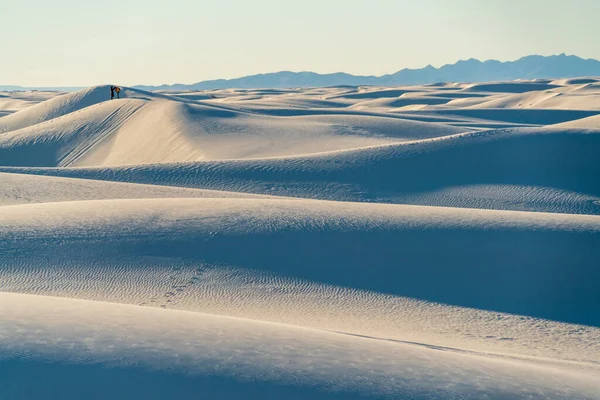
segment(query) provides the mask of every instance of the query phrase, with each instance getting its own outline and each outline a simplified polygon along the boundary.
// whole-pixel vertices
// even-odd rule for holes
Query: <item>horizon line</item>
[[[546,58],[557,57],[576,57],[586,61],[600,61],[595,58],[586,58],[573,54],[563,53],[546,55],[538,54],[529,54],[521,56],[515,59],[503,60],[493,58],[482,60],[474,57],[457,59],[454,63],[450,62],[442,64],[436,67],[431,64],[415,68],[402,68],[390,73],[379,75],[364,75],[341,71],[331,72],[320,72],[313,70],[297,70],[287,69],[275,71],[256,73],[251,73],[239,76],[220,78],[206,79],[189,83],[176,82],[174,83],[148,84],[142,84],[126,85],[129,87],[156,87],[182,85],[188,86],[207,82],[228,81],[251,77],[275,74],[284,73],[292,73],[296,74],[305,73],[311,73],[319,75],[329,75],[344,74],[359,78],[379,78],[398,73],[402,71],[413,71],[428,68],[432,68],[438,70],[445,67],[455,65],[460,62],[464,62],[474,60],[483,63],[490,62],[494,62],[506,63],[515,62],[528,57],[542,57]],[[37,86],[26,86],[15,84],[0,84],[0,87],[13,87],[17,89],[43,90],[74,89],[80,89],[103,85],[104,84],[80,85],[69,85],[55,86],[51,85]]]

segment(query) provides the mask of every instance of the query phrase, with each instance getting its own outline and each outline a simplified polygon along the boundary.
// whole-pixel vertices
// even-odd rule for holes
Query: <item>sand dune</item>
[[[109,85],[72,93],[0,92],[0,395],[4,398],[114,398],[185,398],[196,392],[217,398],[338,398],[421,399],[474,398],[597,399],[600,392],[600,298],[598,293],[600,248],[600,85],[595,78],[392,87],[341,86],[326,88],[148,92],[124,87],[120,99],[109,100]]]
[[[102,396],[108,398],[164,398],[165,390],[172,396],[182,398],[197,392],[210,396],[235,398],[251,396],[270,399],[291,398],[399,398],[476,398],[480,396],[508,397],[519,396],[532,397],[570,398],[574,393],[590,398],[595,395],[596,384],[591,373],[542,367],[529,363],[424,346],[389,342],[289,326],[209,315],[122,305],[6,294],[0,294],[2,357],[27,352],[17,361],[12,361],[0,378],[4,391],[33,397],[58,396]],[[19,391],[16,381],[24,373],[48,377]],[[97,387],[98,381],[112,383]],[[78,382],[71,382],[75,373]],[[12,340],[18,334],[21,340]]]
[[[597,130],[600,129],[600,115],[576,120],[554,125],[553,127],[559,129],[593,129]]]
[[[129,303],[150,303],[151,296],[135,293],[136,286],[127,276],[136,266],[146,265],[149,281],[152,265],[180,264],[183,281],[201,265],[200,281],[204,272],[233,268],[251,274],[261,270],[263,279],[294,279],[387,294],[409,297],[449,304],[598,326],[600,322],[589,308],[588,300],[597,299],[595,263],[599,255],[595,240],[600,230],[600,217],[559,214],[529,213],[392,205],[377,205],[306,200],[242,199],[166,199],[110,200],[4,206],[2,210],[4,245],[0,265],[11,272],[2,279],[1,288],[10,291],[88,298],[89,272],[102,268],[102,274],[94,279],[95,284],[106,281],[107,294],[100,290],[93,296],[102,300],[115,301],[130,296]],[[276,315],[288,313],[290,319],[298,307],[287,304],[269,307]],[[151,286],[164,294],[174,290],[173,282],[161,279]],[[580,254],[577,265],[565,270],[559,267],[570,260],[575,249]],[[207,297],[202,288],[192,285],[186,296]],[[35,256],[44,247],[44,265],[40,268]],[[298,281],[299,288],[287,287],[288,294],[304,290]],[[431,282],[430,276],[445,276],[442,282]],[[45,274],[44,285],[31,277]],[[533,279],[543,271],[544,282]],[[69,280],[53,278],[70,274]],[[28,255],[24,258],[17,254],[19,249]],[[521,280],[511,278],[518,273]]]
[[[499,82],[497,83],[483,83],[466,86],[463,90],[465,91],[486,92],[516,93],[520,93],[553,89],[559,86],[543,82]]]
[[[600,110],[600,102],[597,95],[587,93],[582,89],[576,89],[571,92],[564,93],[556,91],[529,92],[510,96],[503,96],[493,100],[475,103],[467,108],[489,109],[490,108],[515,108],[557,110]],[[457,101],[452,105],[461,106]],[[463,106],[467,105],[464,102]]]
[[[69,179],[34,175],[10,174],[0,174],[0,206],[36,203],[63,202],[84,200],[158,198],[255,198],[272,197],[234,192],[191,189],[113,182],[105,182],[96,180],[80,179]]]
[[[491,130],[445,137],[436,139],[295,157],[193,163],[159,164],[110,168],[76,168],[62,169],[0,168],[0,171],[45,174],[82,178],[153,184],[159,184],[206,189],[335,200],[404,203],[430,205],[441,205],[531,211],[600,214],[600,187],[596,178],[600,173],[596,155],[600,149],[600,132],[593,130],[554,129],[549,127],[542,129]],[[477,190],[468,190],[478,185],[490,185],[497,188],[497,195],[487,197],[483,203]],[[443,190],[463,188],[460,200],[444,203]]]
[[[583,77],[585,78],[572,78],[556,80],[552,82],[553,84],[558,85],[583,85],[592,83],[596,83],[600,82],[600,78],[592,78],[594,77],[587,78]]]
[[[239,111],[233,109],[178,101],[177,97],[157,96],[139,91],[124,90],[124,99],[100,102],[89,107],[81,108],[90,101],[99,101],[107,90],[103,87],[81,93],[64,95],[24,110],[6,117],[9,123],[15,120],[23,123],[13,123],[0,138],[0,155],[3,165],[28,166],[103,166],[220,159],[236,159],[283,156],[362,147],[458,133],[466,130],[435,124],[372,116],[305,115],[297,117],[281,118]],[[40,118],[40,109],[46,114]]]

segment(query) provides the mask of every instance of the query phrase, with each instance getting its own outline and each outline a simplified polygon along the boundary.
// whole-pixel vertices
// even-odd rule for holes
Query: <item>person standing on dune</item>
[[[114,97],[114,95],[115,87],[113,86],[110,87],[111,95],[110,99],[112,100]]]
[[[114,87],[115,92],[116,92],[118,100],[120,98],[120,94],[121,88],[119,87]]]

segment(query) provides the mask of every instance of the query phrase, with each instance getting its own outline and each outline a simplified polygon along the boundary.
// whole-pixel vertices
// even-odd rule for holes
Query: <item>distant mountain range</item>
[[[589,76],[600,76],[600,61],[592,59],[583,59],[576,56],[561,54],[547,57],[536,55],[527,56],[515,61],[503,62],[492,60],[483,62],[475,59],[463,60],[437,68],[430,66],[419,69],[403,69],[395,73],[378,77],[374,76],[358,76],[344,73],[322,74],[311,72],[291,72],[287,71],[255,75],[234,79],[227,80],[223,79],[200,82],[188,85],[181,84],[154,86],[135,86],[138,88],[148,90],[196,90],[242,88],[277,88],[333,86],[348,85],[352,86],[365,85],[404,85],[431,84],[441,82],[478,82],[523,79],[558,78],[565,78]]]
[[[551,56],[530,55],[515,61],[503,62],[495,60],[481,61],[475,59],[463,60],[437,68],[430,65],[420,69],[403,69],[395,73],[381,76],[358,76],[345,73],[321,74],[310,72],[294,72],[286,71],[254,75],[233,79],[224,79],[205,81],[192,84],[180,84],[155,86],[139,85],[134,87],[145,90],[199,90],[241,88],[281,88],[304,87],[377,85],[385,86],[402,85],[431,84],[441,82],[478,82],[523,79],[565,78],[595,76],[600,76],[600,61],[593,59],[585,59],[571,55],[560,54]],[[0,86],[0,90],[21,90],[36,89],[63,90],[67,91],[79,89],[75,87],[53,88],[29,88],[17,86]]]

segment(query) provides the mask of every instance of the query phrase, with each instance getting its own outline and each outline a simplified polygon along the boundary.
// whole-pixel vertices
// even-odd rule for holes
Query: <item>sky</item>
[[[282,71],[346,72],[359,75],[381,75],[395,72],[403,68],[420,68],[430,64],[436,67],[468,58],[512,60],[531,54],[550,55],[564,53],[600,60],[600,22],[600,0],[251,0],[0,0],[0,37],[2,41],[0,61],[0,84],[30,86],[87,86],[110,83],[119,85],[190,83],[211,79],[234,78],[251,74]]]

